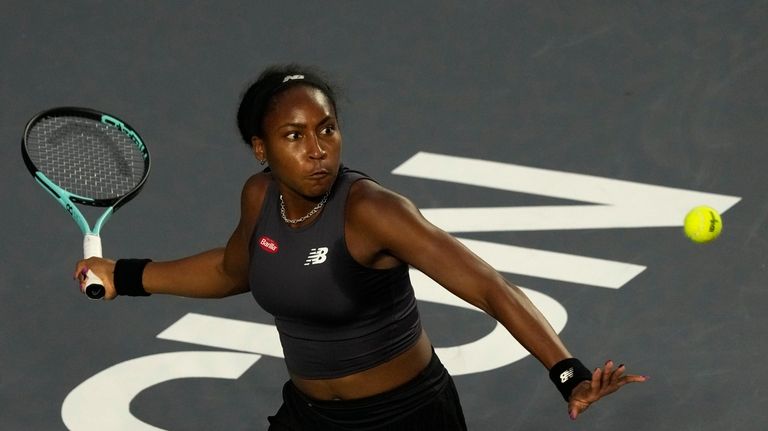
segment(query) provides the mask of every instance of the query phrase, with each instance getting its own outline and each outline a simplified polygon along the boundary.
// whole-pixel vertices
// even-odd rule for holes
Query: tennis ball
[[[715,239],[720,235],[722,228],[722,221],[721,217],[715,209],[707,206],[697,206],[689,211],[684,220],[684,230],[687,237],[697,243],[706,243]]]

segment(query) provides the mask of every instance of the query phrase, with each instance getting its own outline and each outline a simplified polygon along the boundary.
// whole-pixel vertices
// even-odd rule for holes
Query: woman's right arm
[[[259,174],[251,177],[244,186],[241,197],[240,221],[225,247],[213,249],[202,253],[176,260],[161,262],[150,262],[144,269],[142,280],[144,289],[149,293],[168,294],[180,296],[204,298],[219,298],[249,291],[248,275],[249,247],[250,238],[258,218],[269,178],[267,174]],[[106,259],[91,258],[78,262],[75,274],[81,278],[81,290],[84,285],[82,273],[89,269],[103,280],[106,292],[104,299],[113,299],[116,295],[113,283],[114,262]]]

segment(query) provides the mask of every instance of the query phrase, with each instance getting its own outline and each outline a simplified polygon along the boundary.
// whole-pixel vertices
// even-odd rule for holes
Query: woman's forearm
[[[544,316],[518,287],[508,283],[503,288],[491,290],[491,297],[488,301],[489,307],[488,313],[502,324],[515,338],[525,348],[548,369],[561,360],[572,356]]]
[[[218,248],[195,255],[172,261],[158,262],[151,262],[145,268],[142,280],[146,291],[150,293],[167,294],[190,297],[205,298],[212,298],[223,297],[248,291],[247,280],[230,275],[231,271],[226,271],[224,262],[225,248]]]

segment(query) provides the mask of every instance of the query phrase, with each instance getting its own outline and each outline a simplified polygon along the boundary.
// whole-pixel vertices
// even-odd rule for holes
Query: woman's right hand
[[[77,261],[75,272],[72,277],[78,281],[81,293],[85,293],[85,289],[88,279],[87,273],[90,271],[102,280],[105,291],[104,297],[101,299],[110,300],[114,299],[117,295],[114,285],[113,277],[115,261],[107,259],[95,257]]]

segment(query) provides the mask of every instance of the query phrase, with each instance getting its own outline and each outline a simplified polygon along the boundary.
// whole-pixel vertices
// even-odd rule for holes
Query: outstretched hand
[[[569,416],[574,419],[588,408],[592,404],[602,398],[616,391],[625,384],[637,382],[645,382],[648,378],[647,376],[635,375],[624,375],[625,370],[625,366],[622,364],[615,368],[613,361],[609,360],[605,364],[604,368],[598,368],[593,372],[591,380],[586,380],[580,383],[572,390],[568,405]]]
[[[89,270],[102,280],[105,290],[105,294],[102,300],[111,300],[118,296],[114,287],[113,277],[115,262],[111,260],[97,257],[92,257],[77,262],[73,277],[78,283],[81,293],[85,293],[85,289],[87,280],[87,274]]]

